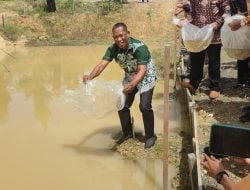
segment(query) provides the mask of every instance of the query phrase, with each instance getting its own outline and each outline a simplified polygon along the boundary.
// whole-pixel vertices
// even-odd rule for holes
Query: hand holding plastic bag
[[[172,21],[172,23],[176,26],[178,26],[181,20],[175,16],[173,16]]]
[[[86,116],[92,118],[99,119],[104,117],[111,113],[112,113],[123,108],[125,103],[125,96],[122,91],[123,87],[121,83],[116,81],[107,82],[95,80],[86,81],[86,85],[83,85],[78,88],[74,90],[66,90],[64,96],[64,100],[70,104],[77,111],[82,112]]]
[[[210,44],[213,38],[214,32],[213,28],[211,25],[207,25],[201,28],[187,22],[183,24],[182,29],[181,31],[184,44],[187,50],[191,52],[199,52],[207,48]]]
[[[221,38],[223,47],[227,54],[233,58],[240,60],[244,60],[249,57],[250,57],[250,26],[241,26],[238,30],[232,31],[228,25],[229,24],[233,22],[235,20],[243,20],[245,17],[241,15],[235,15],[231,17],[228,17],[225,21],[225,23],[221,29]]]
[[[173,15],[172,22],[172,23],[176,26],[180,28],[182,28],[183,25],[189,22],[188,21],[187,19],[179,19],[178,17],[174,16]]]

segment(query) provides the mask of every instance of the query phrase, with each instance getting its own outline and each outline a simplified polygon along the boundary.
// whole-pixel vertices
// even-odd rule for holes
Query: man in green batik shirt
[[[115,43],[107,48],[106,52],[102,59],[94,68],[89,75],[84,75],[83,80],[84,84],[87,80],[91,80],[101,74],[108,64],[114,59],[123,70],[124,70],[125,74],[123,82],[124,87],[123,91],[126,95],[126,100],[124,108],[118,112],[122,128],[123,134],[117,142],[118,145],[129,139],[133,137],[132,121],[130,113],[130,108],[134,100],[136,93],[139,92],[140,94],[140,103],[139,107],[142,114],[146,139],[144,148],[150,148],[155,144],[156,138],[154,131],[154,114],[152,108],[152,100],[153,92],[156,80],[156,74],[154,66],[152,62],[151,56],[149,51],[146,45],[142,42],[131,37],[126,25],[123,23],[116,23],[112,29],[113,38]]]

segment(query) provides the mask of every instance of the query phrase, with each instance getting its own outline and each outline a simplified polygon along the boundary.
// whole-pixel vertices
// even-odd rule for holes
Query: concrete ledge
[[[198,122],[197,119],[197,113],[195,108],[196,106],[196,104],[192,97],[192,96],[188,90],[187,89],[183,89],[186,101],[186,103],[188,107],[189,116],[190,120],[190,125],[192,129],[192,133],[193,153],[188,154],[189,170],[190,174],[190,178],[192,186],[192,190],[202,190],[202,183],[201,172],[199,152],[199,145],[197,133]],[[180,63],[180,68],[178,68],[178,72],[177,72],[179,75],[180,76],[180,73],[185,73],[184,68],[184,63],[182,60]],[[179,76],[179,80],[181,80],[181,79]]]

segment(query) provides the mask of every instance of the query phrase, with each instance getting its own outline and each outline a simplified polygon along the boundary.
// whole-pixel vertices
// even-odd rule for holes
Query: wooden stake
[[[173,61],[174,66],[173,70],[174,68],[174,87],[176,90],[177,76],[177,71],[176,67],[177,57],[177,44],[178,40],[177,27],[175,27],[174,30],[174,37],[175,41],[174,48],[174,56],[173,54],[174,58]]]
[[[168,188],[168,133],[169,115],[169,82],[170,64],[170,47],[171,46],[167,45],[165,47],[165,60],[164,79],[164,109],[163,130],[163,190],[167,190]]]
[[[2,23],[4,29],[5,26],[4,15],[2,13]]]

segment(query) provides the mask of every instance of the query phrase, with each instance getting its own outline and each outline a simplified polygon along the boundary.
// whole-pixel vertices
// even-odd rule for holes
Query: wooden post
[[[174,78],[174,87],[176,90],[177,78],[177,74],[176,70],[177,71],[176,69],[177,55],[176,56],[177,50],[177,45],[178,39],[177,28],[175,25],[174,28],[175,26],[174,31],[174,37],[175,41],[174,48],[173,63],[174,68],[173,66]]]
[[[4,16],[2,13],[2,21],[3,29],[5,27],[5,23]]]
[[[174,54],[172,54],[173,58],[172,61],[173,59],[173,71],[174,77],[173,75],[174,79],[174,87],[176,90],[177,80],[177,65],[176,67],[177,61],[177,51],[179,40],[179,35],[178,30],[176,26],[174,26],[174,51],[173,49]],[[184,0],[174,0],[173,3],[173,10],[177,9],[176,8],[177,3],[183,3],[187,1]]]
[[[164,79],[164,111],[163,128],[164,126],[163,133],[163,190],[167,190],[168,188],[168,133],[169,115],[169,81],[170,63],[170,47],[171,46],[167,45],[165,47],[165,60]]]

